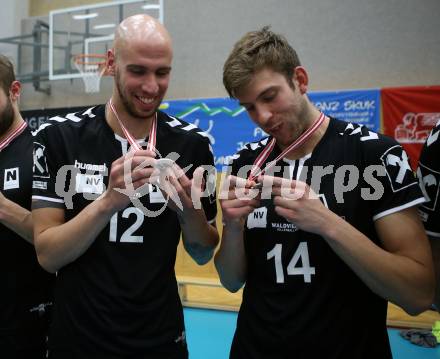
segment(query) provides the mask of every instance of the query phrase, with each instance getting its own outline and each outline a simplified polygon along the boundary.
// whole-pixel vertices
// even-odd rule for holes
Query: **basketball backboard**
[[[105,55],[107,51],[111,47],[116,26],[126,17],[141,13],[146,13],[156,18],[163,23],[163,0],[127,0],[121,1],[106,2],[51,11],[49,15],[49,80],[81,78],[81,75],[73,63],[74,56],[80,54],[100,54]]]

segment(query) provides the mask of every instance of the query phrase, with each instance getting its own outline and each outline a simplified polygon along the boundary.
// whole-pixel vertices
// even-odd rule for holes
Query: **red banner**
[[[383,124],[384,134],[395,138],[404,147],[410,158],[411,166],[416,169],[421,149],[431,129],[440,118],[440,86],[425,86],[423,87],[413,87],[385,88],[381,90],[381,97],[383,113]]]

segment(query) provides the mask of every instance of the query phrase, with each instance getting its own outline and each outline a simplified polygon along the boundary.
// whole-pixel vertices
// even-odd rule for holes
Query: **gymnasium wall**
[[[440,31],[438,16],[440,12],[439,0],[408,1],[388,0],[353,1],[349,0],[195,0],[165,0],[165,23],[173,37],[175,53],[171,85],[166,98],[171,99],[222,97],[226,95],[221,83],[222,65],[234,42],[247,31],[271,24],[275,31],[283,33],[297,50],[304,65],[310,72],[310,90],[327,90],[440,84],[440,42],[438,38]],[[22,96],[21,107],[27,109],[65,107],[94,104],[106,101],[110,94],[112,79],[103,79],[101,94],[85,96],[81,80],[51,82],[52,94],[36,93],[31,85],[26,85]],[[38,18],[44,19],[48,10],[98,1],[32,0],[29,7],[29,17],[23,20],[23,29],[31,29],[34,21]]]
[[[18,0],[2,0],[1,4],[2,8],[2,11],[0,11],[0,38],[6,38],[16,36],[21,34],[21,28],[22,20],[26,17],[29,12],[28,5],[28,1]],[[0,53],[9,57],[13,58],[16,53],[16,47],[8,44],[0,43]]]

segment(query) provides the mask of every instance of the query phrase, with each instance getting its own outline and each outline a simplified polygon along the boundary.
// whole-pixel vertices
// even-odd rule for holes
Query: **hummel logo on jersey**
[[[33,159],[34,164],[33,165],[33,172],[35,177],[48,178],[50,177],[46,161],[45,153],[44,152],[45,150],[45,146],[37,142],[34,142]]]
[[[256,228],[266,228],[267,224],[267,208],[265,207],[261,207],[259,208],[255,208],[253,212],[248,215],[247,222],[247,226],[249,229]]]
[[[79,169],[80,169],[92,172],[101,172],[105,174],[107,174],[107,167],[105,163],[101,165],[91,164],[86,163],[82,163],[76,160],[75,161],[74,166]]]
[[[19,188],[19,169],[20,168],[16,167],[15,168],[5,169],[4,172],[4,183],[3,188],[4,190],[15,189]]]
[[[408,186],[410,182],[409,179],[412,179],[413,173],[409,163],[407,153],[401,148],[403,147],[397,145],[390,148],[381,156],[381,160],[384,166],[393,191],[394,192],[398,191]]]

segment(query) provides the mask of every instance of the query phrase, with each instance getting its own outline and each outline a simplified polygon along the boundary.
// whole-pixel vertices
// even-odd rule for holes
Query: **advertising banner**
[[[162,109],[170,115],[178,117],[187,122],[192,123],[206,132],[210,139],[213,148],[216,168],[220,170],[227,164],[230,156],[241,149],[245,143],[261,140],[260,139],[268,135],[252,122],[244,108],[239,105],[238,101],[227,98],[213,98],[209,99],[179,100],[168,101],[162,104]],[[359,123],[378,133],[380,126],[380,91],[376,89],[366,90],[340,91],[334,92],[309,92],[309,97],[314,104],[327,115],[349,122]]]
[[[432,128],[440,118],[440,86],[425,86],[423,87],[415,87],[385,88],[381,90],[381,97],[383,113],[383,119],[384,133],[396,139],[405,148],[411,161],[412,168],[416,169],[421,149]]]

